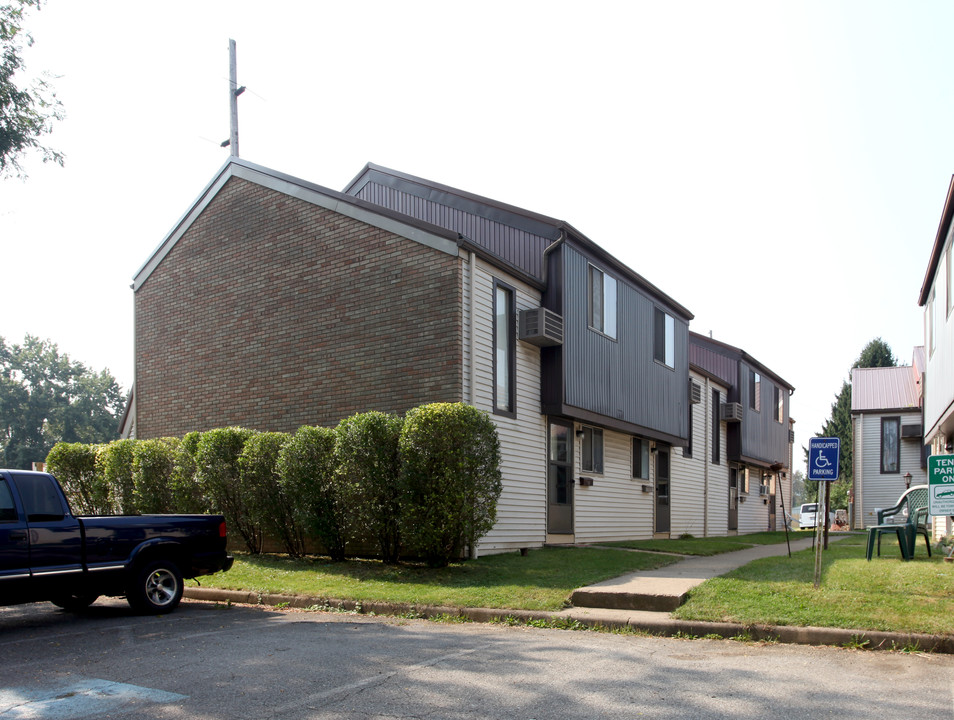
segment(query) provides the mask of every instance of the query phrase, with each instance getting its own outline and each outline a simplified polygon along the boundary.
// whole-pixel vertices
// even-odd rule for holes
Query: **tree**
[[[842,387],[835,397],[835,401],[831,407],[831,414],[824,424],[820,433],[820,437],[837,437],[841,439],[840,470],[840,479],[830,485],[831,509],[848,508],[848,494],[853,482],[853,433],[851,415],[851,384],[844,380]],[[897,362],[888,344],[879,337],[868,342],[851,368],[896,367]],[[806,491],[814,498],[816,489],[810,485]],[[806,463],[809,458],[805,449]]]
[[[125,397],[115,378],[105,369],[97,373],[59,353],[57,346],[50,341],[27,335],[22,345],[8,345],[0,336],[0,459],[4,467],[28,469],[32,462],[42,462],[56,442],[77,443],[107,443],[117,438],[119,421],[125,407]]]
[[[52,132],[52,122],[63,118],[63,108],[46,76],[37,79],[28,87],[18,87],[14,77],[25,68],[22,56],[24,43],[28,46],[33,44],[33,37],[23,31],[22,22],[25,9],[31,7],[39,8],[42,0],[13,0],[0,6],[0,177],[14,175],[22,177],[24,174],[20,165],[21,156],[30,150],[39,150],[44,162],[53,161],[62,166],[64,155],[39,143],[41,137]]]

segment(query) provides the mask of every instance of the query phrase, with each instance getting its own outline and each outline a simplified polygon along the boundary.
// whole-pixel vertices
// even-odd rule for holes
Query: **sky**
[[[228,158],[228,40],[237,41],[240,154],[246,160],[340,191],[369,161],[566,221],[693,312],[691,329],[743,349],[796,388],[790,404],[796,432],[795,468],[804,467],[800,449],[820,431],[853,361],[872,338],[881,337],[904,365],[923,341],[923,314],[917,302],[954,164],[954,75],[949,71],[954,2],[733,1],[525,2],[280,2],[48,0],[25,19],[35,43],[24,51],[27,75],[49,72],[67,115],[43,141],[66,155],[64,168],[26,158],[27,179],[0,179],[1,337],[11,344],[36,335],[96,371],[108,368],[126,391],[134,381],[132,278]]]

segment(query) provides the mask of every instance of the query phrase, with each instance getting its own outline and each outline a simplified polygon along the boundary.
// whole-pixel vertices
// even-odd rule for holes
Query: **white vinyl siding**
[[[653,526],[653,493],[642,493],[642,486],[652,482],[632,478],[632,436],[604,429],[604,474],[595,478],[592,486],[584,487],[577,484],[574,490],[575,518],[575,539],[577,543],[586,543],[617,540],[651,538]],[[581,440],[576,438],[576,477],[581,473]],[[653,460],[650,460],[651,474],[654,474]]]
[[[728,389],[692,372],[690,377],[702,387],[702,402],[693,406],[692,417],[693,452],[691,457],[685,457],[679,452],[672,453],[670,501],[671,525],[670,534],[674,539],[686,533],[699,537],[708,536],[725,536],[728,531],[728,467],[724,460],[726,453],[726,432],[725,423],[720,421],[721,430],[719,439],[721,464],[712,464],[712,389],[718,389],[723,399]],[[705,478],[708,470],[708,483]],[[708,496],[705,491],[708,484]]]
[[[541,547],[546,540],[546,422],[540,411],[540,348],[518,340],[516,346],[515,418],[493,414],[493,362],[494,278],[514,288],[515,312],[540,306],[539,292],[477,259],[473,285],[476,302],[474,344],[476,361],[474,382],[475,398],[471,398],[469,313],[471,284],[469,262],[464,261],[465,331],[463,335],[465,348],[464,397],[479,409],[487,411],[497,427],[501,449],[503,489],[497,508],[497,521],[494,527],[478,544],[480,555],[528,547]]]
[[[925,442],[930,443],[939,430],[939,423],[944,420],[944,431],[950,436],[954,430],[954,357],[954,315],[947,312],[936,312],[937,307],[947,309],[954,304],[948,297],[947,260],[943,257],[934,276],[931,300],[924,308],[925,342],[927,355],[925,373],[928,379],[923,401]],[[945,255],[951,254],[953,225],[946,239]]]
[[[854,422],[855,448],[854,461],[856,498],[855,517],[856,527],[866,527],[877,523],[875,508],[885,509],[894,506],[906,488],[904,474],[910,472],[912,476],[911,485],[927,484],[926,473],[921,467],[920,456],[920,440],[900,439],[900,457],[899,472],[887,474],[881,473],[881,423],[883,415],[875,413],[855,415]],[[920,424],[921,419],[918,413],[901,413],[901,427]],[[888,413],[887,417],[897,417],[899,413]]]

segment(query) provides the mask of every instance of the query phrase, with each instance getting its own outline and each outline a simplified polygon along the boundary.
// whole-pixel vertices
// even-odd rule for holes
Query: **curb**
[[[194,587],[186,587],[182,596],[190,599],[210,602],[303,608],[319,607],[323,609],[389,616],[413,615],[425,619],[448,616],[486,623],[509,618],[524,622],[539,620],[572,622],[592,628],[623,629],[628,628],[659,636],[704,637],[718,636],[722,638],[810,645],[829,645],[871,650],[890,650],[913,649],[922,652],[954,654],[954,636],[816,627],[758,625],[676,620],[663,613],[657,618],[648,618],[645,612],[632,617],[618,610],[602,613],[596,608],[571,608],[560,612],[430,606],[382,602],[366,602],[294,595],[273,594]]]

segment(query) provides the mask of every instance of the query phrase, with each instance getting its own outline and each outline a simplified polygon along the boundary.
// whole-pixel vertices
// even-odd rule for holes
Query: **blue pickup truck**
[[[51,474],[16,470],[0,470],[0,606],[47,600],[71,612],[84,609],[101,596],[125,596],[132,608],[143,613],[160,613],[175,610],[182,597],[184,579],[229,570],[234,559],[226,551],[226,523],[221,515],[162,515],[75,517],[59,484]]]

